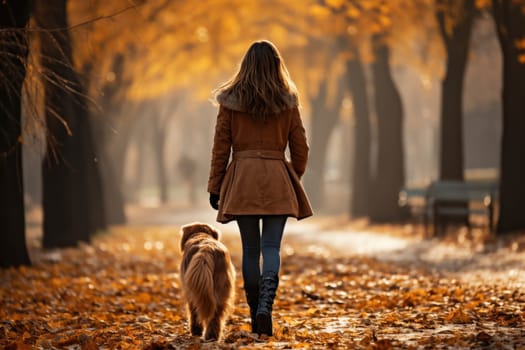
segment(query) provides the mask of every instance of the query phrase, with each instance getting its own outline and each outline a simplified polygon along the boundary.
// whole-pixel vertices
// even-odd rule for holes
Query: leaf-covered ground
[[[274,349],[418,349],[465,348],[525,349],[525,292],[522,281],[500,279],[492,284],[489,279],[462,279],[448,269],[442,270],[421,260],[387,261],[345,251],[343,238],[339,237],[337,247],[312,235],[307,239],[299,234],[286,235],[282,252],[282,276],[274,313],[275,335],[265,340],[249,333],[248,310],[242,290],[240,244],[239,236],[231,226],[223,228],[223,240],[229,247],[238,272],[237,289],[237,307],[227,323],[223,341],[216,343],[204,343],[189,335],[179,280],[178,267],[180,259],[178,227],[174,226],[112,228],[110,233],[97,236],[91,245],[82,245],[78,248],[43,252],[36,247],[32,248],[34,266],[0,271],[0,349],[240,349],[247,348]],[[500,247],[506,255],[513,254],[511,249]],[[508,270],[494,261],[494,269]]]

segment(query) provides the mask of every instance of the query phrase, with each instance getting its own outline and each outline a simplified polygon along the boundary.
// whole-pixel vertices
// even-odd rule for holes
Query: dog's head
[[[202,223],[197,222],[182,226],[180,231],[181,233],[181,251],[183,250],[186,242],[194,235],[204,233],[209,235],[215,239],[219,240],[220,231],[210,225]]]

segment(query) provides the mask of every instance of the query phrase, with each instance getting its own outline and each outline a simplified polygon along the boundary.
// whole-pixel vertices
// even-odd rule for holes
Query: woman
[[[298,94],[281,57],[275,46],[270,41],[259,41],[252,44],[246,53],[238,71],[232,79],[218,88],[215,97],[219,105],[214,140],[208,189],[211,206],[218,211],[217,221],[223,224],[236,219],[240,231],[243,250],[242,267],[245,293],[250,310],[252,332],[272,336],[272,307],[279,281],[281,241],[286,221],[289,216],[301,219],[312,215],[310,204],[299,180],[305,171],[309,150],[298,108]],[[284,153],[288,144],[291,162],[287,161]],[[259,264],[262,252],[262,272]],[[234,153],[229,164],[230,152]],[[260,226],[262,220],[262,232]]]

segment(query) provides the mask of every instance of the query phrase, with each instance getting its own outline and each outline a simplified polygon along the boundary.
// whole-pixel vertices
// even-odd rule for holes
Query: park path
[[[34,266],[0,271],[0,349],[73,349],[77,350],[126,349],[380,349],[469,349],[476,348],[525,349],[525,294],[523,286],[523,252],[501,241],[481,246],[475,240],[457,239],[429,240],[412,233],[409,226],[390,225],[370,226],[360,222],[352,222],[341,216],[317,216],[301,221],[289,219],[282,249],[281,279],[274,312],[274,337],[263,339],[249,333],[248,312],[242,289],[242,278],[237,279],[235,309],[228,322],[222,342],[206,343],[189,336],[179,278],[180,251],[178,230],[181,225],[195,221],[213,224],[221,229],[223,242],[229,247],[240,278],[241,254],[240,240],[235,222],[225,225],[215,224],[215,212],[208,208],[166,207],[129,207],[129,225],[111,228],[108,233],[95,236],[91,244],[81,244],[77,247],[47,251],[40,249],[34,224],[28,241]]]
[[[380,261],[420,267],[471,283],[480,284],[504,283],[512,287],[525,288],[525,236],[517,242],[501,241],[487,242],[468,238],[467,232],[460,230],[458,234],[453,233],[449,239],[424,239],[412,225],[401,226],[397,225],[369,226],[363,223],[353,223],[341,216],[327,216],[320,215],[300,221],[290,218],[287,223],[284,243],[300,240],[311,245],[310,249],[324,250],[335,256],[360,256],[373,258]],[[214,225],[225,234],[238,235],[237,223],[220,224],[215,221],[216,212],[206,207],[179,208],[175,209],[158,208],[130,208],[130,225],[153,225],[179,226],[194,221],[199,221]]]
[[[446,239],[425,239],[411,226],[389,225],[371,226],[361,222],[352,222],[343,217],[318,215],[301,221],[289,218],[283,243],[282,281],[277,316],[279,324],[273,342],[259,343],[239,332],[231,333],[230,340],[237,346],[245,341],[249,348],[351,348],[374,349],[408,348],[465,349],[484,347],[506,349],[525,349],[525,335],[523,327],[525,316],[525,254],[521,248],[504,241],[487,242],[475,239],[476,231],[469,237],[464,230]],[[180,225],[197,220],[215,225],[222,230],[225,240],[230,242],[234,250],[240,250],[236,223],[223,225],[215,223],[215,211],[203,208],[173,211],[155,210],[148,214],[132,215],[132,225],[151,224]]]

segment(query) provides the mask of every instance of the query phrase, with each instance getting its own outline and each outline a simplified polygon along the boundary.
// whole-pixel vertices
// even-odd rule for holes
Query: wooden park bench
[[[432,223],[434,235],[438,235],[445,230],[447,225],[452,222],[461,222],[463,218],[465,223],[470,230],[472,221],[470,216],[481,216],[486,218],[485,222],[488,231],[492,232],[494,225],[494,216],[495,202],[497,199],[497,183],[493,181],[464,181],[443,180],[439,181],[435,181],[426,187],[414,188],[405,188],[400,191],[399,196],[399,206],[408,207],[413,215],[422,217],[426,236],[429,232],[429,227]]]

